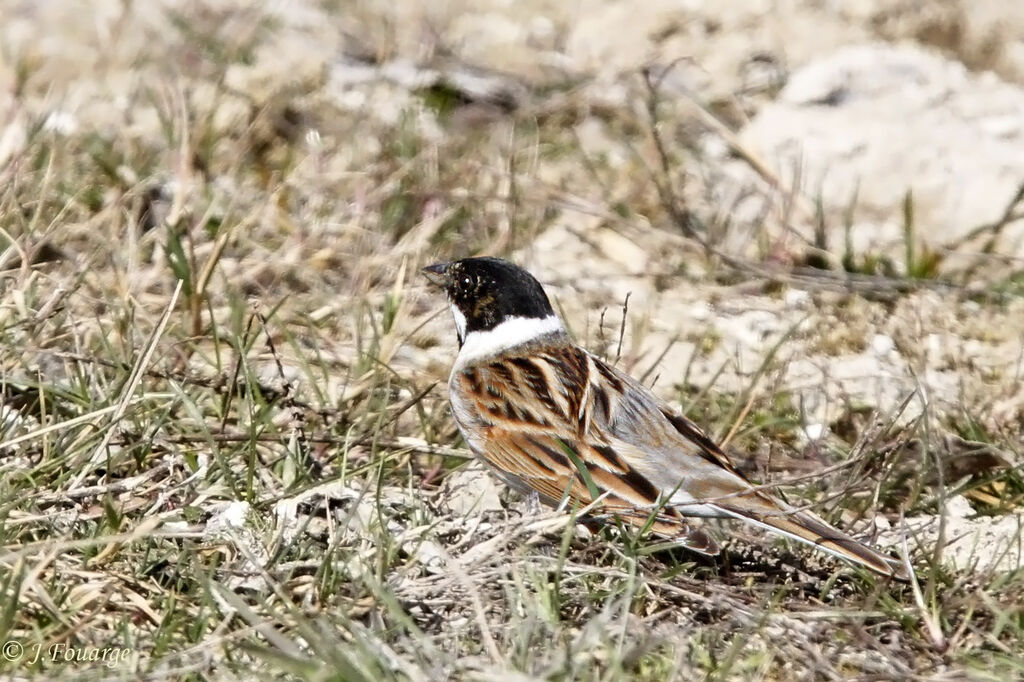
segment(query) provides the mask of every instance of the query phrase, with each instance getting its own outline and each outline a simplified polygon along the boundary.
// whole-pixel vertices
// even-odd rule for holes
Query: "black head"
[[[554,315],[553,309],[540,283],[525,270],[510,262],[497,258],[482,257],[435,264],[422,270],[430,281],[444,290],[451,304],[465,319],[465,329],[459,329],[460,341],[464,341],[467,334],[476,331],[488,331],[509,318],[514,317],[533,319],[543,319]],[[456,315],[457,324],[461,323]]]

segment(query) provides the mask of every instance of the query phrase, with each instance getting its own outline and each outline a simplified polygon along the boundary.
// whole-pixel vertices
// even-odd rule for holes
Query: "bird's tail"
[[[911,578],[904,563],[859,542],[809,512],[796,510],[784,505],[758,497],[755,503],[745,495],[741,504],[713,504],[725,514],[813,546],[840,558],[865,567],[879,574],[907,582]]]

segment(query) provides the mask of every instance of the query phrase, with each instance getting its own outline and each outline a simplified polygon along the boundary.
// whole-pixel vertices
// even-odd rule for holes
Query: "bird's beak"
[[[450,263],[438,263],[425,267],[421,271],[431,283],[444,289],[447,285],[449,280],[447,273]]]

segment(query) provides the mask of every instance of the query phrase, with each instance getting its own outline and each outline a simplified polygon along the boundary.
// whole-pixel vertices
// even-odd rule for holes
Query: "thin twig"
[[[625,329],[628,311],[628,305],[631,292],[627,292],[623,303],[619,334],[615,360],[613,364],[617,365],[621,357]]]

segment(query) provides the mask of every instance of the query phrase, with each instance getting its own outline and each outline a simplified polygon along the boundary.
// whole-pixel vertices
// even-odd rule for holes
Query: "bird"
[[[445,294],[455,325],[459,349],[448,382],[450,404],[455,423],[470,450],[507,485],[552,507],[568,504],[587,507],[590,517],[620,520],[702,554],[718,555],[719,545],[693,518],[733,518],[812,546],[878,574],[903,581],[911,577],[906,564],[856,540],[805,509],[797,509],[746,479],[712,437],[629,375],[574,343],[538,280],[518,265],[496,257],[472,257],[423,267],[423,275]]]

